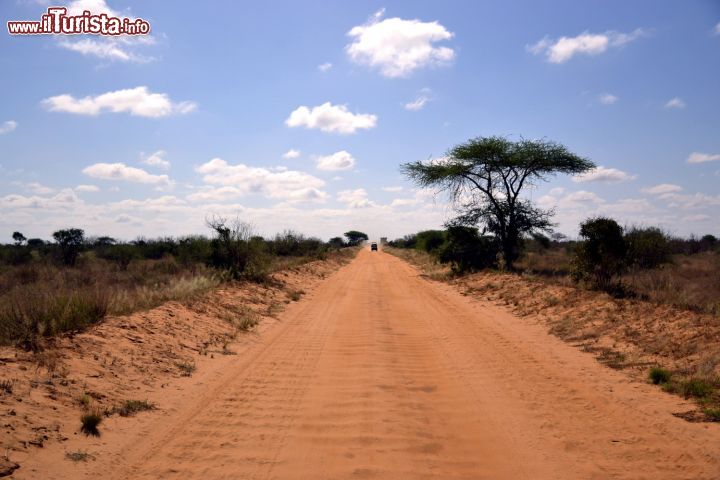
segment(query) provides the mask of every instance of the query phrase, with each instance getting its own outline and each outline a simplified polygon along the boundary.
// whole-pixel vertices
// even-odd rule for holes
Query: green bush
[[[580,233],[582,240],[576,247],[572,263],[572,277],[577,281],[587,281],[593,286],[608,291],[612,289],[614,278],[622,273],[626,268],[626,254],[627,250],[623,235],[623,230],[614,219],[602,217],[588,219],[581,224]]]
[[[327,250],[326,245],[319,239],[312,237],[308,238],[302,234],[289,230],[276,235],[273,240],[268,242],[269,251],[278,256],[318,257],[322,256]]]
[[[392,247],[399,248],[404,248],[411,249],[416,247],[417,241],[417,235],[413,234],[408,234],[401,238],[393,240],[387,243]]]
[[[7,265],[17,266],[29,264],[33,259],[32,252],[29,247],[20,245],[5,245],[0,247],[0,262]]]
[[[415,235],[415,248],[425,252],[432,253],[441,247],[445,241],[445,232],[440,230],[427,230],[419,232]]]
[[[657,267],[662,264],[670,261],[670,244],[668,236],[661,230],[656,227],[651,227],[647,228],[633,228],[624,234],[624,238],[627,249],[627,259],[628,265],[644,269],[648,269]]]
[[[63,264],[69,266],[74,266],[81,251],[82,251],[85,241],[84,233],[83,229],[71,228],[67,229],[59,230],[53,233],[53,237],[57,243],[59,248],[60,258]]]
[[[671,372],[665,369],[659,367],[655,367],[650,370],[648,376],[652,383],[657,385],[669,383],[671,376]]]
[[[255,280],[261,280],[265,278],[267,271],[268,259],[264,239],[252,235],[252,226],[237,219],[231,222],[223,218],[215,218],[208,221],[208,226],[214,230],[215,236],[211,242],[211,251],[209,265],[227,271],[230,276],[235,279],[244,278]]]
[[[456,273],[462,273],[497,266],[497,259],[500,249],[498,241],[493,237],[479,235],[478,228],[461,226],[449,226],[446,232],[444,244],[437,249],[438,260],[442,263],[450,263],[452,270]]]
[[[711,382],[702,378],[690,378],[681,384],[681,392],[686,398],[690,397],[703,398],[712,394],[715,389],[715,385]]]
[[[204,264],[208,263],[212,250],[211,240],[206,237],[197,235],[180,238],[177,243],[176,256],[179,263],[186,266],[197,264]]]
[[[120,270],[126,270],[133,259],[138,257],[135,246],[128,244],[119,244],[115,245],[111,245],[101,247],[96,250],[96,255],[100,258],[110,261],[116,264]]]

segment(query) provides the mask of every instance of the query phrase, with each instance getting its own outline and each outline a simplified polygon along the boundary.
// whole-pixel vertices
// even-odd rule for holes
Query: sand
[[[193,377],[173,379],[167,386],[144,391],[159,409],[130,418],[112,417],[102,424],[101,438],[66,433],[67,440],[50,442],[22,457],[14,478],[71,479],[340,479],[344,478],[591,479],[715,479],[720,477],[720,425],[687,422],[671,414],[691,408],[689,403],[606,367],[589,355],[547,333],[547,327],[517,316],[500,307],[461,295],[454,287],[425,279],[416,269],[392,255],[366,250],[332,275],[304,289],[308,293],[264,327],[253,339],[236,346],[237,354],[200,362]],[[65,453],[80,450],[90,452],[95,459],[85,462],[65,460]],[[78,429],[76,417],[58,422],[61,433]]]

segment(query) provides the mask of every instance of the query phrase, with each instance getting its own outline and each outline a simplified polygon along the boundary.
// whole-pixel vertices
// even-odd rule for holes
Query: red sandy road
[[[19,478],[263,479],[376,478],[389,479],[453,478],[490,479],[720,478],[720,430],[717,425],[691,424],[670,415],[687,408],[683,402],[649,385],[633,383],[623,375],[600,365],[590,356],[548,335],[544,329],[492,306],[467,299],[448,286],[424,280],[413,267],[390,255],[366,250],[283,316],[283,322],[201,388],[201,394],[183,399],[185,405],[170,415],[143,418],[141,433],[107,434],[101,441],[106,452],[86,467],[64,462],[47,463],[41,454],[17,472]]]

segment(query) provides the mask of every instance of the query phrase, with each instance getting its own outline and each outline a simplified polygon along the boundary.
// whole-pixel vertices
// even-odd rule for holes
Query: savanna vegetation
[[[207,220],[211,234],[124,241],[105,236],[90,237],[80,228],[61,229],[52,234],[52,240],[25,237],[20,231],[12,233],[14,244],[0,245],[0,345],[16,345],[29,350],[42,349],[43,339],[64,332],[81,330],[110,314],[124,314],[153,307],[170,300],[189,300],[201,295],[224,282],[243,281],[264,282],[273,271],[325,257],[328,253],[362,242],[362,232],[348,232],[347,241],[338,237],[328,242],[288,230],[269,238],[256,235],[251,225],[242,221],[215,217]]]
[[[552,210],[539,209],[523,194],[523,190],[556,174],[579,174],[594,167],[593,163],[572,153],[559,143],[540,141],[513,142],[501,137],[474,138],[451,149],[441,160],[403,164],[402,171],[420,187],[428,187],[449,193],[458,215],[442,229],[423,231],[388,242],[389,251],[420,265],[433,278],[463,278],[464,274],[481,271],[502,271],[521,275],[479,277],[466,283],[467,292],[482,292],[515,308],[520,315],[536,312],[548,321],[551,332],[598,354],[600,360],[615,368],[633,365],[625,352],[596,343],[604,335],[627,344],[637,358],[674,365],[675,369],[654,366],[647,377],[663,389],[699,401],[702,419],[720,421],[720,352],[714,339],[720,330],[720,244],[714,234],[677,238],[657,227],[621,226],[616,220],[606,217],[588,218],[579,225],[579,238],[575,241],[553,231]],[[683,324],[682,340],[675,340],[661,330]],[[589,295],[594,291],[606,293],[610,301]],[[698,342],[711,348],[698,352]],[[656,319],[653,304],[663,313]]]

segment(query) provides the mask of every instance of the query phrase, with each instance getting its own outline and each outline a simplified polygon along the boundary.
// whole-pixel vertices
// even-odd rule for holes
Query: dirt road
[[[625,376],[598,364],[592,357],[548,335],[542,327],[481,302],[465,298],[450,287],[423,279],[413,267],[390,255],[363,250],[352,263],[344,267],[284,314],[281,322],[252,346],[175,403],[165,414],[151,414],[138,421],[136,430],[104,435],[96,447],[105,452],[86,466],[43,466],[28,464],[19,478],[34,472],[46,478],[187,479],[332,479],[355,478],[410,479],[495,479],[720,478],[720,425],[686,423],[670,414],[688,409],[688,404],[651,386],[630,382]]]

